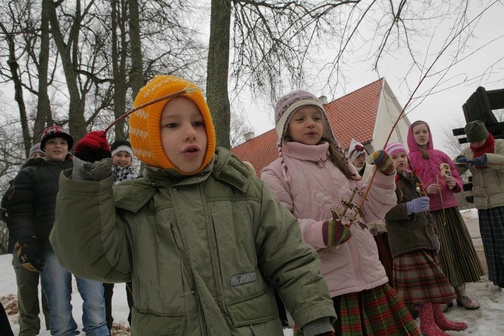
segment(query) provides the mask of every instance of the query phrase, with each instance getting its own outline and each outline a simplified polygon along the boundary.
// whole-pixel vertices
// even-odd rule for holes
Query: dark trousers
[[[276,303],[280,319],[282,323],[282,326],[285,327],[289,326],[289,324],[285,307],[280,297],[276,291],[275,290],[275,295]]]
[[[106,320],[109,331],[111,331],[113,323],[112,308],[112,300],[114,285],[113,283],[104,283],[104,294],[106,313]],[[128,322],[131,326],[131,309],[133,305],[132,286],[131,282],[126,283],[126,288],[127,300],[129,308]]]
[[[2,304],[0,302],[0,335],[7,336],[14,336],[13,332],[10,325],[7,315]]]

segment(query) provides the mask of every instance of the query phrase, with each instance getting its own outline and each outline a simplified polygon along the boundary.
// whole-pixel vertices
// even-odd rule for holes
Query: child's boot
[[[432,303],[434,320],[437,325],[441,330],[446,331],[444,330],[459,331],[464,330],[468,327],[466,323],[462,322],[456,322],[448,320],[444,314],[442,312],[441,305],[439,304],[433,304]]]
[[[419,311],[420,327],[420,332],[425,336],[450,336],[443,332],[438,326],[434,320],[432,304],[430,303],[425,303],[418,306]]]
[[[454,288],[457,296],[456,303],[457,301],[457,305],[464,307],[465,309],[472,310],[479,309],[480,305],[466,294],[466,286],[467,285],[463,284]]]

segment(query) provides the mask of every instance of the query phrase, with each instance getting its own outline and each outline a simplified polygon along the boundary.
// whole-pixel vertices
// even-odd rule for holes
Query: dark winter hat
[[[126,140],[120,140],[122,139],[114,141],[111,145],[111,155],[112,157],[118,153],[122,151],[124,151],[128,153],[133,157],[133,151],[130,142]]]
[[[37,143],[31,147],[29,154],[29,158],[31,158],[35,153],[39,153],[42,154],[43,157],[45,157],[45,152],[41,150],[40,145],[40,143]]]
[[[56,126],[51,126],[44,129],[42,133],[40,147],[43,151],[45,149],[45,145],[48,139],[52,138],[59,137],[66,139],[68,144],[68,151],[72,150],[73,144],[73,139],[70,134],[66,130],[59,126],[55,125]]]
[[[488,138],[488,132],[483,121],[477,120],[467,123],[467,124],[464,129],[467,137],[468,142],[472,142],[484,140]]]

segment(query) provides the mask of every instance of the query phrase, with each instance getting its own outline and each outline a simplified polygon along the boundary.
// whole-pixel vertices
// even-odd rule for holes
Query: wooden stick
[[[441,203],[442,208],[443,220],[443,224],[446,225],[446,214],[445,210],[443,197],[442,195],[442,191],[440,188],[439,193],[439,195]],[[439,179],[439,176],[437,175],[436,174],[437,183],[440,187]]]
[[[198,88],[196,87],[187,87],[182,90],[174,93],[157,98],[151,101],[136,107],[128,112],[125,113],[119,117],[107,127],[104,131],[106,133],[118,122],[133,113],[139,110],[156,103],[165,100],[177,97],[182,95],[188,93],[198,90]]]

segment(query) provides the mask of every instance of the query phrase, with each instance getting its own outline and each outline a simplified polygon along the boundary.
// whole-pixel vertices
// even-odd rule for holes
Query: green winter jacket
[[[123,182],[113,188],[111,176],[99,182],[71,180],[71,171],[65,171],[60,178],[60,190],[57,201],[56,220],[51,236],[51,243],[62,265],[78,276],[104,282],[121,282],[132,281],[134,302],[132,322],[133,333],[138,336],[173,335],[195,336],[208,335],[283,335],[272,287],[276,287],[292,317],[299,326],[323,317],[335,317],[332,301],[329,296],[327,286],[319,272],[320,265],[315,252],[301,241],[299,223],[277,200],[267,187],[249,172],[248,168],[225,149],[218,149],[212,170],[190,177],[185,177],[166,170],[145,169],[144,178]]]

